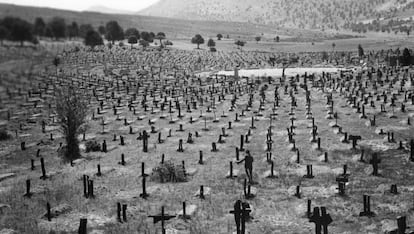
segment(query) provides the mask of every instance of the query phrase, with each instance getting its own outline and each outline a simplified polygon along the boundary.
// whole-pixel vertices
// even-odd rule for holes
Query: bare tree
[[[84,127],[86,123],[86,119],[88,112],[88,95],[84,91],[72,86],[64,86],[56,89],[56,112],[60,121],[61,129],[64,135],[66,142],[66,148],[64,152],[65,158],[69,160],[72,160],[80,157],[79,143],[78,139],[78,135],[83,132],[81,127]]]

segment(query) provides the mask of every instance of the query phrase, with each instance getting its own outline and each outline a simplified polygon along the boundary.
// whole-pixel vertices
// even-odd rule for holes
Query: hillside
[[[141,15],[158,16],[187,19],[232,21],[247,22],[262,24],[271,24],[285,27],[289,27],[317,29],[337,29],[349,27],[352,24],[367,19],[387,18],[397,16],[414,8],[414,0],[328,0],[311,0],[307,1],[297,0],[240,0],[236,1],[230,0],[162,0],[152,6],[139,12]]]
[[[247,22],[216,22],[196,20],[176,19],[149,16],[114,14],[106,14],[94,12],[79,12],[62,10],[47,8],[41,8],[24,6],[20,6],[9,4],[0,4],[0,18],[7,16],[14,16],[22,18],[33,23],[36,17],[42,17],[46,22],[56,16],[64,18],[67,23],[75,21],[79,24],[91,24],[95,27],[102,25],[111,20],[116,20],[125,30],[129,27],[135,27],[140,31],[165,32],[170,39],[191,37],[198,33],[202,34],[205,38],[214,37],[219,33],[230,36],[230,39],[238,38],[251,39],[258,35],[273,39],[277,35],[283,38],[288,38],[293,41],[315,41],[332,38],[343,38],[343,35],[322,33],[318,31],[279,28],[269,25],[259,24],[255,24]]]

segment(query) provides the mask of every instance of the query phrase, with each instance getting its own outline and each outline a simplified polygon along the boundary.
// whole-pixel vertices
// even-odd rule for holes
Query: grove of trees
[[[19,18],[13,17],[4,17],[0,22],[0,27],[2,27],[2,34],[4,35],[0,35],[0,40],[7,39],[13,41],[20,42],[20,45],[23,46],[24,41],[33,41],[34,38],[33,33],[33,26],[28,22]]]
[[[5,40],[15,42],[19,42],[22,47],[25,41],[30,42],[34,44],[38,44],[38,39],[43,39],[50,38],[51,40],[70,39],[68,40],[82,38],[85,45],[93,47],[104,44],[103,37],[107,40],[112,42],[119,41],[126,39],[131,46],[139,43],[141,46],[146,47],[156,39],[160,41],[161,47],[170,45],[174,45],[171,41],[167,40],[165,32],[159,32],[156,36],[153,32],[139,31],[135,28],[129,28],[124,32],[123,28],[119,25],[117,21],[108,21],[105,26],[101,25],[96,28],[90,24],[84,24],[78,25],[78,23],[74,21],[66,25],[65,19],[58,17],[53,17],[47,22],[41,17],[36,17],[33,23],[27,21],[16,17],[7,16],[0,20],[0,44],[2,47]]]

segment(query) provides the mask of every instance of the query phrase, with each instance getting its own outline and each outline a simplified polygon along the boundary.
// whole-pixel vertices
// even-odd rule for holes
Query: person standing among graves
[[[244,160],[245,164],[245,168],[246,174],[249,180],[249,183],[252,183],[253,181],[252,168],[253,170],[253,162],[254,160],[252,156],[251,155],[249,150],[246,150],[246,154],[245,158],[237,162],[237,164],[239,164],[243,162]]]
[[[143,152],[148,152],[148,138],[150,137],[146,131],[144,130],[142,135],[143,147]]]
[[[237,234],[241,233],[241,222],[242,202],[241,200],[237,200],[234,205],[234,212],[233,210],[236,226]]]

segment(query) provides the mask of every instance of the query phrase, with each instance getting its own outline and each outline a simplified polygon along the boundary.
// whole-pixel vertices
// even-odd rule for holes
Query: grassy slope
[[[269,38],[273,38],[277,35],[284,37],[298,37],[307,40],[319,40],[325,38],[331,38],[339,33],[326,34],[316,31],[292,29],[277,28],[267,25],[261,25],[248,23],[228,22],[217,22],[193,20],[186,20],[156,17],[133,15],[123,15],[105,14],[90,12],[81,12],[69,11],[46,8],[41,8],[21,6],[6,4],[0,4],[0,18],[7,16],[15,16],[23,18],[33,23],[36,17],[43,17],[46,21],[53,17],[57,16],[65,18],[67,24],[75,20],[79,24],[89,23],[96,27],[104,25],[111,20],[115,20],[119,22],[121,26],[125,29],[129,27],[135,27],[140,31],[152,31],[156,33],[161,31],[166,33],[169,39],[184,38],[189,38],[193,36],[197,33],[201,34],[205,37],[214,37],[219,33],[225,35],[229,34],[231,38],[253,38],[258,35],[264,34]]]

